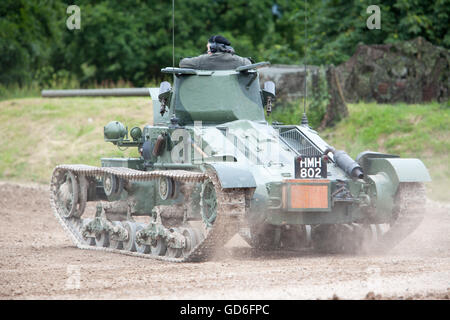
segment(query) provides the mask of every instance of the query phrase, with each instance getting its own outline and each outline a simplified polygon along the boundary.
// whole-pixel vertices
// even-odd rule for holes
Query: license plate
[[[304,156],[295,158],[295,178],[300,179],[313,179],[326,178],[326,174],[326,170],[323,165],[321,156],[314,156],[302,157]]]

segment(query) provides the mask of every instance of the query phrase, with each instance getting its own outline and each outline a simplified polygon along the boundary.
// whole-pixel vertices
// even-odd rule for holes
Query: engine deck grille
[[[293,128],[282,132],[280,134],[281,139],[295,152],[299,155],[308,156],[321,156],[322,154],[319,150],[308,141],[300,132],[297,128]]]

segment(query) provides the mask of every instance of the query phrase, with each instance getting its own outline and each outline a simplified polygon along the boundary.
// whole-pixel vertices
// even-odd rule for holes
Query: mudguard
[[[417,159],[405,158],[378,158],[376,159],[369,159],[368,164],[368,168],[367,174],[371,175],[380,172],[386,172],[389,176],[393,183],[397,184],[403,182],[427,182],[432,181],[427,169],[421,160]]]
[[[374,205],[381,215],[384,212],[391,212],[394,204],[394,198],[400,182],[429,182],[431,179],[427,169],[421,160],[417,159],[401,158],[370,158],[367,159],[365,171],[367,179],[374,183],[376,198]]]
[[[427,169],[421,160],[417,159],[401,158],[397,155],[387,154],[371,151],[364,151],[359,154],[356,159],[363,169],[366,175],[372,175],[378,172],[386,172],[391,178],[393,183],[406,182],[427,182],[432,181]]]
[[[251,172],[250,167],[236,162],[215,162],[217,163],[211,163],[205,164],[206,168],[210,167],[214,169],[217,173],[219,179],[221,183],[222,188],[256,188],[256,182]]]

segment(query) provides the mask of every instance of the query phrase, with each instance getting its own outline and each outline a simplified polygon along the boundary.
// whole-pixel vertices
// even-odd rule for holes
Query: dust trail
[[[433,201],[429,199],[427,201],[425,216],[421,223],[415,231],[390,252],[390,254],[410,254],[420,256],[450,256],[450,203],[442,203]]]

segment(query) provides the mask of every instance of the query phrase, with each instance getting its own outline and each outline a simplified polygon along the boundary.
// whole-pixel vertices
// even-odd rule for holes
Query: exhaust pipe
[[[364,178],[364,174],[362,169],[359,164],[355,161],[344,151],[340,150],[336,151],[333,147],[330,147],[326,149],[324,153],[325,155],[332,151],[334,158],[334,159],[337,165],[349,175],[353,178],[363,179]]]

